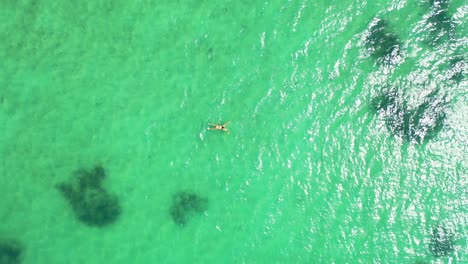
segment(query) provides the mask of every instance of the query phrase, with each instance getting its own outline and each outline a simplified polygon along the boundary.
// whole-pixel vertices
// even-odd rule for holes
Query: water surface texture
[[[251,1],[97,0],[91,1],[1,0],[0,11],[0,263],[69,264],[120,263],[468,263],[468,135],[467,28],[468,4],[462,0]],[[207,130],[207,124],[229,122],[230,134]]]

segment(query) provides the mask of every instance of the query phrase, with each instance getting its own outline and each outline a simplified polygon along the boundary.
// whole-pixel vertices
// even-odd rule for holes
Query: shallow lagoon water
[[[0,245],[12,245],[23,263],[411,263],[468,263],[467,236],[468,207],[467,150],[468,142],[466,60],[468,7],[464,1],[257,1],[93,1],[85,4],[26,0],[0,3],[0,163]],[[102,188],[117,196],[122,210],[116,221],[103,227],[90,227],[77,219],[72,208],[55,186],[72,178],[75,171],[101,165],[107,172]],[[390,47],[390,60],[379,59],[367,42],[375,19],[385,20],[385,32],[376,36],[384,55],[389,43],[398,46],[397,53]],[[184,191],[196,197],[178,209],[190,208],[181,227],[170,215],[175,195]],[[428,139],[415,140],[391,126],[428,128],[440,123]],[[386,109],[401,110],[380,112],[372,103],[387,90],[395,91],[395,103]],[[228,134],[205,130],[207,123],[231,121]],[[435,91],[441,107],[421,107]],[[386,41],[385,36],[396,36],[396,41]],[[191,204],[202,199],[204,205]]]

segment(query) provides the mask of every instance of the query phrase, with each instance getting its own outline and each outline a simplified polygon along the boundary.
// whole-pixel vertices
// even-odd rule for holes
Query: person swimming
[[[208,125],[212,127],[208,127],[208,130],[219,130],[229,133],[229,129],[228,131],[227,126],[230,122],[230,121],[222,125],[215,124],[209,123]]]

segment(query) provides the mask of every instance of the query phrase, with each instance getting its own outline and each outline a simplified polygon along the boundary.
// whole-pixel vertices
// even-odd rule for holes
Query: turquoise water
[[[23,263],[468,263],[467,93],[466,66],[468,5],[463,0],[452,0],[446,6],[421,0],[335,1],[117,1],[99,0],[75,4],[68,1],[0,1],[0,241],[17,241]],[[69,181],[79,168],[90,169],[99,163],[106,169],[104,188],[118,197],[122,211],[117,220],[103,227],[89,226],[78,220],[67,200],[56,189],[57,184]],[[440,121],[430,113],[443,113],[439,128],[419,142],[408,130],[412,125],[395,126],[393,104],[378,110],[372,102],[388,90],[396,90],[402,115],[406,117],[426,109],[418,125]],[[376,18],[386,21],[386,31],[398,37],[399,49],[391,62],[380,62],[367,42]],[[208,202],[202,213],[189,213],[186,225],[177,225],[170,216],[173,195],[181,191],[195,193]],[[438,257],[431,249],[435,230],[442,228],[451,241]],[[207,124],[228,122],[229,133],[207,130]],[[423,109],[424,103],[443,99],[446,103]],[[450,19],[437,24],[440,9]]]

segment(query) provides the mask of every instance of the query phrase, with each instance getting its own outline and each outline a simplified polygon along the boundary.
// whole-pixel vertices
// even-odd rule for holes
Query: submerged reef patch
[[[374,98],[371,103],[375,110],[384,118],[388,128],[393,134],[407,141],[417,143],[421,143],[434,137],[442,129],[444,120],[446,116],[444,107],[446,103],[444,98],[436,98],[437,90],[432,92],[426,97],[424,102],[415,108],[411,109],[407,108],[407,102],[401,99],[396,90],[392,89],[384,92],[380,95]]]
[[[399,39],[396,34],[388,29],[388,23],[384,20],[379,18],[375,18],[372,22],[365,40],[367,49],[370,51],[372,57],[381,63],[387,63],[394,64],[398,59],[400,46]]]
[[[454,31],[454,27],[451,21],[451,17],[448,11],[448,2],[450,1],[444,0],[431,0],[430,2],[432,9],[430,15],[427,20],[428,28],[431,38],[429,41],[431,45],[435,45],[440,44],[441,40],[446,36],[453,39]]]
[[[89,226],[102,227],[111,224],[117,220],[121,213],[121,207],[117,196],[111,194],[102,187],[102,181],[105,179],[106,175],[105,169],[101,166],[96,166],[91,170],[79,169],[74,173],[74,177],[70,182],[58,184],[56,187],[70,204],[78,220]]]
[[[23,248],[18,242],[10,240],[0,240],[0,264],[17,264],[21,263],[22,257]]]
[[[429,249],[433,256],[438,257],[446,256],[447,255],[454,251],[454,245],[453,247],[454,239],[454,234],[449,230],[443,226],[440,225],[432,229],[432,235],[429,244]]]
[[[208,199],[200,196],[194,192],[188,191],[181,191],[174,194],[172,198],[172,203],[169,212],[171,217],[175,224],[181,227],[185,226],[189,222],[190,218],[198,214],[200,214],[206,211],[208,206]]]
[[[465,74],[467,68],[467,64],[463,56],[459,55],[454,57],[454,58],[450,60],[450,80],[452,80],[458,83],[459,83],[464,80]]]
[[[448,8],[449,0],[429,0],[430,5],[435,8],[441,8],[446,9]]]

